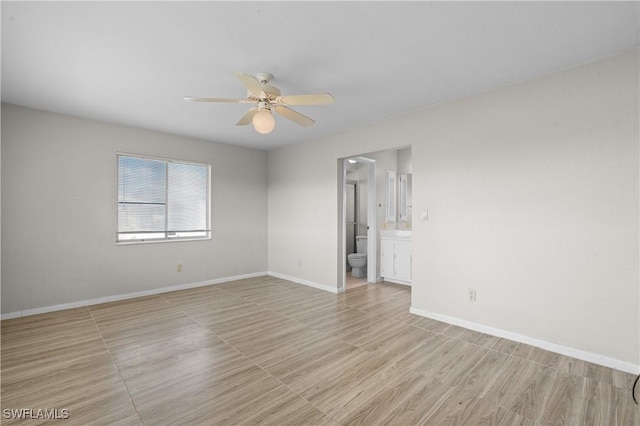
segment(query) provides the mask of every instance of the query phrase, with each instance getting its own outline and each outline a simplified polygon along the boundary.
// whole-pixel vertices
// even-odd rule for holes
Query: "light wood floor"
[[[345,289],[350,289],[358,287],[363,285],[367,285],[367,280],[366,276],[364,277],[359,278],[351,276],[351,272],[350,271],[345,274]]]
[[[1,378],[1,409],[69,409],[69,419],[55,424],[183,425],[196,424],[241,425],[245,424],[302,425],[391,424],[395,425],[500,424],[639,425],[640,409],[634,405],[630,390],[635,377],[618,371],[409,314],[410,287],[382,284],[363,286],[335,295],[268,276],[213,286],[23,318],[2,321]]]

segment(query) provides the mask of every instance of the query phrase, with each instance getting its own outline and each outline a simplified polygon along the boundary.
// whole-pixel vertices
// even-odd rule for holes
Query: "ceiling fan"
[[[184,97],[185,101],[196,102],[250,103],[255,105],[235,124],[241,126],[253,124],[255,130],[262,134],[270,133],[275,128],[275,120],[272,114],[274,111],[280,115],[304,127],[308,127],[314,124],[314,120],[289,108],[293,105],[325,105],[334,103],[334,97],[328,93],[282,96],[279,89],[268,84],[273,77],[270,73],[258,73],[255,77],[244,73],[234,73],[247,90],[247,98],[224,98]]]

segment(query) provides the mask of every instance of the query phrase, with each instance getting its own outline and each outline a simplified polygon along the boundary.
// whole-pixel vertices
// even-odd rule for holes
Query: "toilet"
[[[349,254],[347,257],[349,264],[352,268],[351,276],[355,278],[366,277],[367,275],[366,267],[367,263],[367,236],[356,236],[356,253]]]

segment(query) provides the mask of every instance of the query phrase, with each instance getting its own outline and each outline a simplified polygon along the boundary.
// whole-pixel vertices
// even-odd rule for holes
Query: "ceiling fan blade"
[[[333,104],[335,100],[333,96],[327,93],[321,94],[294,95],[290,96],[282,96],[278,98],[278,102],[288,105],[320,105]]]
[[[293,110],[281,105],[278,105],[273,108],[277,113],[290,120],[304,127],[308,127],[314,124],[316,122],[310,118],[303,115]]]
[[[193,97],[187,96],[183,99],[186,101],[193,102],[214,102],[237,103],[256,103],[253,100],[245,98],[240,99],[238,98],[215,98]]]
[[[240,120],[235,124],[238,126],[244,126],[250,124],[251,124],[254,115],[258,112],[258,108],[251,108],[247,113],[243,115]]]
[[[265,84],[261,86],[264,93],[268,95],[272,95],[272,96],[276,97],[280,96],[281,93],[279,89],[273,86]]]
[[[264,98],[264,92],[262,87],[256,78],[250,75],[238,72],[234,74],[247,89],[250,93],[259,98]]]

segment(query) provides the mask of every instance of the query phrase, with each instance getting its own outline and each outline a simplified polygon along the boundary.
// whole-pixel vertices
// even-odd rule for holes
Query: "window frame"
[[[117,151],[115,165],[116,188],[115,193],[115,229],[116,245],[129,245],[192,241],[204,241],[212,239],[211,215],[211,189],[212,183],[211,164],[173,158],[146,155]],[[119,162],[120,156],[152,160],[165,162],[166,166],[165,194],[168,194],[169,181],[168,180],[168,164],[170,163],[200,166],[205,167],[207,172],[206,185],[207,185],[206,192],[207,197],[206,208],[206,235],[196,237],[192,236],[184,237],[169,237],[167,228],[169,203],[166,196],[167,203],[165,205],[165,229],[162,231],[141,231],[142,234],[146,232],[155,234],[164,233],[164,237],[160,238],[139,239],[119,240],[119,208],[120,202],[119,198],[120,184]]]

